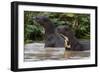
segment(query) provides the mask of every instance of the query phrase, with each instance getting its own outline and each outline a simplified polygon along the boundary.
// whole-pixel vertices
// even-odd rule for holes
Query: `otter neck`
[[[43,27],[45,28],[45,34],[51,34],[55,33],[55,28],[53,24],[51,23],[49,23],[48,26]]]

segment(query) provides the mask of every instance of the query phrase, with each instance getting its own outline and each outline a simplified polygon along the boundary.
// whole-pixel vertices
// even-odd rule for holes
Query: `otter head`
[[[35,16],[37,17],[33,17],[33,21],[34,20],[42,26],[45,27],[49,25],[47,24],[51,22],[48,17],[44,16]]]
[[[73,36],[74,34],[70,28],[71,27],[66,26],[62,25],[64,26],[58,26],[56,29],[57,32],[64,35],[69,36]]]

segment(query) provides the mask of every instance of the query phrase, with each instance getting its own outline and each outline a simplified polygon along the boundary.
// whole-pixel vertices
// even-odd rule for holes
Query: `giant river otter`
[[[36,16],[38,17],[33,17],[33,19],[43,27],[44,27],[45,31],[45,47],[64,47],[64,38],[63,38],[58,34],[55,32],[55,27],[53,23],[52,23],[48,17],[44,16]]]

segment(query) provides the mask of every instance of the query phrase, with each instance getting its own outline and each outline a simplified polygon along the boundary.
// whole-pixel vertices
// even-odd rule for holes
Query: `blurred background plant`
[[[75,35],[78,39],[90,39],[90,14],[81,14],[77,13],[79,14],[75,13],[57,13],[53,12],[55,13],[51,12],[38,12],[28,11],[24,11],[24,41],[25,43],[29,43],[37,41],[37,42],[45,40],[44,39],[44,32],[45,32],[43,28],[44,27],[42,27],[32,19],[32,17],[39,16],[45,16],[49,17],[51,21],[55,24],[56,27],[62,25],[67,25],[74,31]]]

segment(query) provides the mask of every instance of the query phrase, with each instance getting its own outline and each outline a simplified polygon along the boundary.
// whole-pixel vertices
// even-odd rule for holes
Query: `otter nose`
[[[33,20],[37,20],[36,19],[38,20],[42,18],[38,16],[35,17],[33,17]]]

